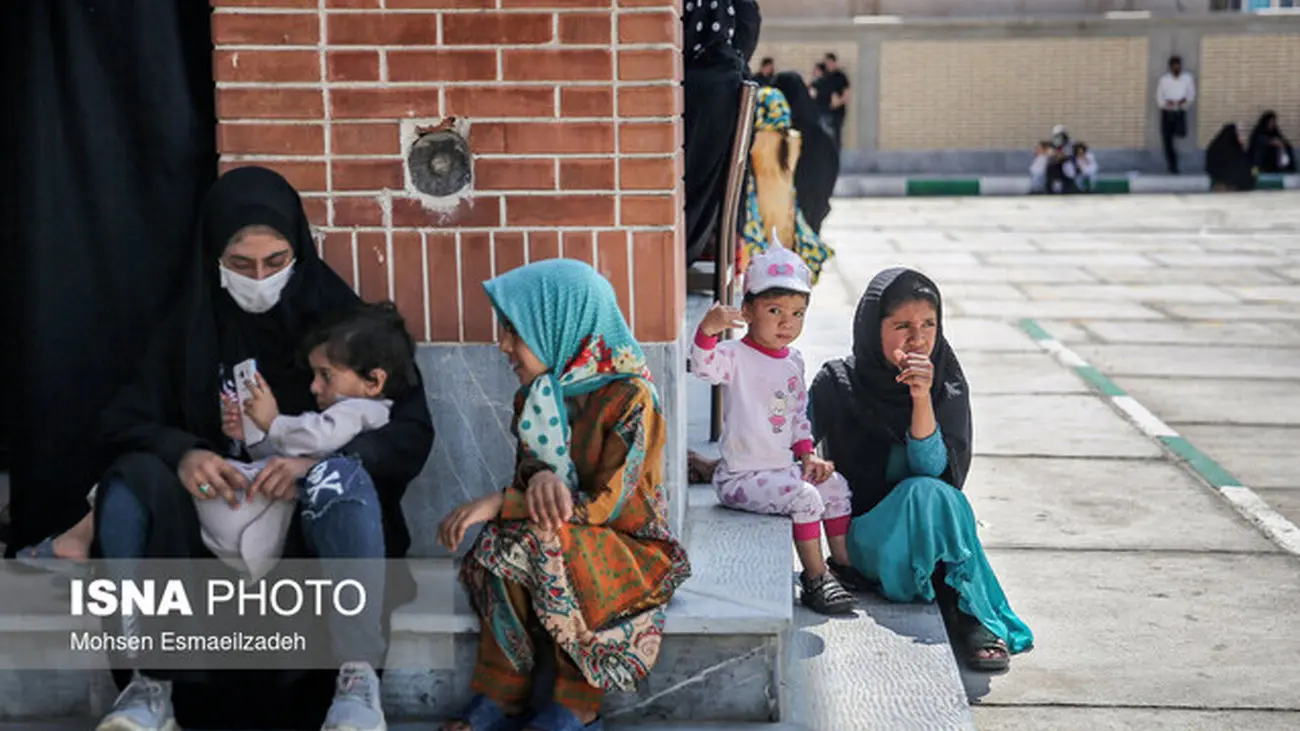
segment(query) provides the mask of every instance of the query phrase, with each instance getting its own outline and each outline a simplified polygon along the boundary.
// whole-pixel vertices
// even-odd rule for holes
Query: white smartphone
[[[243,427],[245,445],[252,445],[260,443],[266,436],[256,425],[244,411],[244,403],[251,398],[248,384],[254,380],[257,373],[256,359],[248,359],[234,366],[234,375]]]

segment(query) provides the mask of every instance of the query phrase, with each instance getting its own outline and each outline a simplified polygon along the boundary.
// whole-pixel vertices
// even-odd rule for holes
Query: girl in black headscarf
[[[800,133],[802,145],[795,173],[796,202],[813,232],[820,234],[822,223],[831,210],[830,202],[839,173],[840,155],[833,133],[825,116],[820,112],[803,79],[797,72],[785,71],[774,76],[773,85],[782,92],[790,106],[793,128]]]
[[[138,558],[212,558],[202,541],[193,498],[238,501],[243,494],[300,501],[283,553],[287,557],[374,559],[365,566],[378,566],[384,557],[403,557],[411,544],[400,503],[407,485],[422,469],[432,446],[433,430],[421,382],[395,398],[388,426],[358,435],[340,454],[313,465],[310,459],[273,458],[251,484],[223,458],[246,456],[243,445],[223,436],[221,393],[230,389],[235,365],[252,358],[287,416],[315,409],[310,368],[298,356],[298,345],[313,326],[355,306],[360,300],[319,258],[298,193],[279,175],[264,168],[241,168],[223,175],[208,193],[198,228],[198,250],[185,305],[155,337],[137,378],[121,392],[102,416],[107,439],[119,457],[102,479],[96,495],[94,554],[119,567]],[[361,615],[328,623],[330,644],[343,668],[331,703],[331,672],[288,670],[235,671],[149,670],[117,657],[116,679],[125,689],[100,728],[165,729],[173,713],[184,727],[320,728],[323,720],[346,728],[377,729],[382,723],[375,672],[385,655],[387,624],[392,608],[413,598],[414,582],[405,568],[363,576],[370,600]]]
[[[1263,113],[1253,129],[1249,143],[1249,154],[1255,168],[1262,173],[1293,173],[1297,171],[1297,162],[1292,145],[1279,130],[1276,113],[1270,110]]]
[[[934,283],[919,272],[896,267],[879,273],[872,281],[856,309],[852,357],[827,362],[815,378],[810,393],[814,438],[851,486],[854,516],[848,537],[852,567],[832,565],[842,583],[860,588],[875,586],[886,598],[902,602],[938,599],[965,647],[967,662],[973,669],[995,671],[1007,668],[1010,655],[1032,647],[1032,632],[1011,610],[978,540],[974,514],[961,490],[970,467],[973,437],[968,385],[956,356],[943,336],[941,299]]]
[[[1205,169],[1211,181],[1212,189],[1218,192],[1249,191],[1256,187],[1257,173],[1253,168],[1252,162],[1243,145],[1236,125],[1231,123],[1223,126],[1206,150],[1205,157]]]

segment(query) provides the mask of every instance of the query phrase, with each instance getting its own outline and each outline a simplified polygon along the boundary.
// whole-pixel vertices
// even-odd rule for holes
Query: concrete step
[[[807,727],[789,723],[683,723],[653,724],[630,726],[626,723],[611,722],[606,724],[606,728],[634,728],[638,731],[807,731]],[[0,731],[87,731],[95,726],[85,718],[62,718],[49,721],[0,721]],[[389,724],[389,731],[432,731],[427,721],[397,721]],[[232,727],[230,731],[239,731]]]
[[[654,671],[635,692],[610,694],[603,714],[613,722],[766,722],[782,720],[783,654],[792,619],[788,522],[781,519],[717,509],[709,501],[691,508],[693,577],[679,590],[669,608],[660,658]],[[447,717],[466,703],[477,644],[478,623],[457,580],[452,559],[432,559],[414,563],[419,587],[418,599],[394,612],[391,645],[383,689],[385,709],[393,720],[432,721]],[[0,671],[0,718],[27,721],[61,717],[81,718],[83,723],[105,711],[117,694],[106,671],[81,670]],[[63,633],[86,628],[78,618],[35,614],[4,617],[0,624],[0,648],[17,646],[18,636],[38,631]],[[43,583],[54,593],[55,581]]]
[[[945,176],[923,175],[905,176],[846,174],[838,179],[834,195],[843,198],[941,196],[949,197],[1030,195],[1029,176]],[[1148,175],[1136,173],[1123,173],[1099,176],[1095,194],[1163,193],[1207,193],[1211,191],[1210,179],[1204,174],[1172,175]],[[1300,175],[1261,175],[1258,182],[1258,190],[1300,189]]]

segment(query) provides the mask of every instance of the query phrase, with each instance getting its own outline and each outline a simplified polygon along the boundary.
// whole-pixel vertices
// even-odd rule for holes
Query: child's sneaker
[[[832,573],[828,571],[814,579],[809,579],[806,573],[801,575],[802,592],[801,600],[804,605],[816,612],[829,615],[852,614],[856,606],[856,601],[841,585]]]
[[[114,703],[112,710],[101,720],[95,731],[179,731],[174,715],[171,699],[171,682],[158,681],[136,674]]]
[[[879,584],[869,579],[851,565],[837,563],[833,558],[828,558],[826,562],[829,571],[848,592],[867,592],[876,588]]]
[[[344,663],[340,670],[336,685],[336,692],[321,731],[386,731],[387,727],[381,704],[379,679],[370,664],[363,662]]]

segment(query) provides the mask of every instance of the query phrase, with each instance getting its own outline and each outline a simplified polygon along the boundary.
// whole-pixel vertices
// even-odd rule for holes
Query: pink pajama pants
[[[826,534],[831,537],[846,535],[849,526],[851,511],[851,499],[848,483],[837,471],[819,486],[803,480],[802,465],[794,464],[786,468],[762,471],[734,472],[728,469],[725,463],[719,464],[714,476],[714,485],[720,501],[727,507],[755,513],[790,516],[794,523],[794,538],[797,542],[820,538],[822,522],[826,524]]]

